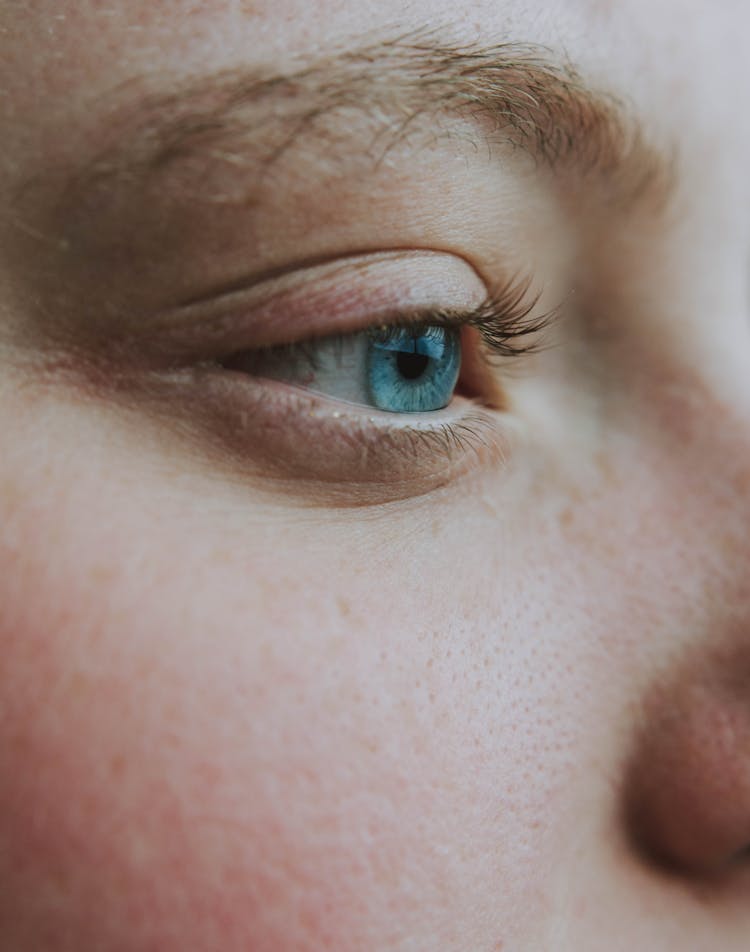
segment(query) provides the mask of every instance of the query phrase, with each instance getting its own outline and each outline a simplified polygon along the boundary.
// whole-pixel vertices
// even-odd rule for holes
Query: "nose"
[[[689,484],[680,518],[673,522],[676,543],[692,550],[679,585],[679,595],[670,602],[671,630],[665,633],[670,644],[667,658],[649,675],[641,694],[625,780],[623,804],[627,830],[639,853],[661,869],[689,877],[711,879],[736,870],[750,871],[750,406],[730,409],[705,401],[705,424],[683,463],[682,485]]]
[[[626,798],[627,826],[640,852],[667,871],[699,878],[713,878],[750,864],[750,628],[739,643],[722,651],[699,651],[647,697],[631,763]]]

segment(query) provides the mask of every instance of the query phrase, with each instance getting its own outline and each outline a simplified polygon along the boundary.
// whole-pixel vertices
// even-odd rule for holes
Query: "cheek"
[[[488,830],[496,840],[498,775],[492,755],[499,655],[479,654],[477,592],[454,570],[449,578],[433,576],[427,553],[448,543],[435,526],[405,565],[402,520],[397,533],[371,529],[351,548],[320,529],[262,522],[235,528],[240,511],[203,511],[192,497],[143,480],[126,488],[98,473],[96,491],[84,484],[36,507],[15,508],[11,531],[18,544],[0,566],[2,668],[0,675],[3,732],[0,736],[0,923],[18,948],[42,948],[51,934],[70,934],[70,949],[181,950],[194,947],[247,949],[389,947],[402,935],[428,934],[451,945],[451,931],[479,927],[462,921],[474,895],[496,879],[499,848],[486,849]],[[511,832],[503,846],[511,855],[519,836]],[[518,743],[518,756],[532,762],[534,753]]]
[[[138,524],[111,527],[108,550],[60,552],[54,579],[41,563],[51,562],[50,546],[27,543],[27,583],[1,595],[14,609],[0,629],[4,650],[0,798],[0,879],[3,883],[0,920],[19,948],[44,947],[48,930],[70,932],[75,949],[112,948],[175,950],[191,947],[238,947],[325,946],[343,925],[333,911],[344,897],[345,919],[368,880],[384,872],[371,868],[367,855],[380,824],[386,835],[379,843],[384,867],[397,824],[387,810],[402,777],[384,773],[362,801],[372,749],[382,742],[380,725],[359,725],[346,690],[336,669],[347,665],[334,643],[346,634],[321,612],[318,650],[310,652],[311,627],[278,599],[281,594],[238,579],[235,566],[224,565],[234,584],[210,587],[210,573],[193,564],[184,575],[173,563],[180,552],[184,570],[187,539],[174,532],[167,550],[137,551]],[[299,633],[299,651],[291,651],[290,633]],[[18,567],[4,564],[2,577],[7,580]]]

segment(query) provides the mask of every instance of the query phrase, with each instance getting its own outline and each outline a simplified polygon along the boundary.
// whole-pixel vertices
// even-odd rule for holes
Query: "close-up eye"
[[[461,333],[458,327],[435,324],[423,326],[393,326],[248,352],[233,359],[227,365],[258,377],[276,380],[299,386],[331,398],[394,413],[417,413],[442,409],[451,402],[461,368]]]
[[[266,478],[309,500],[309,484],[369,485],[374,501],[381,486],[388,497],[418,495],[482,463],[505,462],[519,421],[513,410],[512,381],[533,369],[520,357],[547,348],[549,326],[558,315],[557,290],[545,287],[547,276],[530,255],[510,263],[492,279],[481,275],[465,256],[421,249],[387,250],[282,268],[278,272],[199,287],[183,301],[159,309],[153,318],[124,326],[124,333],[103,342],[114,363],[129,363],[131,374],[111,374],[104,381],[109,393],[129,400],[135,391],[164,436],[186,443],[213,465],[231,466],[243,479]]]
[[[166,394],[161,407],[184,404],[189,430],[229,447],[230,458],[241,458],[243,469],[278,475],[341,484],[400,485],[399,492],[418,494],[478,461],[506,459],[511,422],[506,384],[520,357],[545,345],[547,328],[558,311],[542,307],[529,279],[514,273],[491,292],[462,259],[425,252],[385,253],[297,271],[253,288],[216,295],[180,313],[174,325],[193,327],[198,345],[187,344],[179,375],[167,374],[168,387],[176,382],[181,396],[175,401]],[[205,344],[206,328],[213,328],[211,343]]]
[[[285,304],[270,309],[275,314],[281,311],[281,319],[266,321],[262,304],[254,324],[273,327],[271,343],[243,346],[218,359],[218,365],[262,386],[264,381],[283,384],[292,389],[346,405],[349,410],[375,410],[388,415],[426,415],[450,407],[455,396],[465,397],[484,407],[500,408],[505,405],[502,382],[506,367],[524,353],[537,350],[555,311],[543,313],[527,279],[509,281],[493,295],[488,294],[471,307],[422,305],[404,308],[396,303],[367,305],[362,315],[346,313],[346,306],[331,306],[337,298],[377,299],[383,280],[353,288],[351,275],[340,275],[336,269],[322,292],[313,283],[311,291],[303,283]],[[418,282],[397,293],[407,297],[421,294]],[[286,325],[291,341],[273,340]],[[324,328],[343,324],[345,330],[327,333]]]

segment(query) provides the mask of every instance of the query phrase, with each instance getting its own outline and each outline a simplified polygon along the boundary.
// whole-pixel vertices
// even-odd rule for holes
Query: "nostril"
[[[750,694],[738,689],[737,680],[721,678],[703,668],[692,678],[684,672],[670,687],[663,687],[649,699],[630,764],[625,791],[625,815],[629,836],[641,855],[668,872],[694,877],[714,877],[739,866],[750,865]]]

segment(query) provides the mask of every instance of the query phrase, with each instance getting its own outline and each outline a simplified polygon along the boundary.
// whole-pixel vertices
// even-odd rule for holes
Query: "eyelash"
[[[316,358],[315,344],[324,339],[335,343],[342,342],[351,334],[367,331],[373,334],[393,331],[401,328],[415,330],[439,326],[457,329],[469,327],[477,331],[488,355],[503,358],[512,358],[538,351],[541,346],[541,335],[549,326],[557,315],[557,309],[533,315],[540,295],[529,296],[530,279],[516,279],[503,286],[495,293],[489,296],[474,310],[465,312],[449,309],[421,310],[394,315],[394,320],[387,322],[382,320],[371,326],[333,335],[317,334],[300,341],[267,346],[235,353],[219,362],[228,369],[238,364],[244,355],[270,353],[305,359],[314,369]]]
[[[489,296],[475,311],[461,317],[445,312],[436,314],[438,324],[442,322],[471,326],[476,329],[489,352],[497,356],[510,358],[538,350],[541,345],[540,335],[551,323],[557,312],[553,310],[534,316],[533,314],[539,299],[539,294],[529,297],[530,279],[511,281],[493,295]]]

